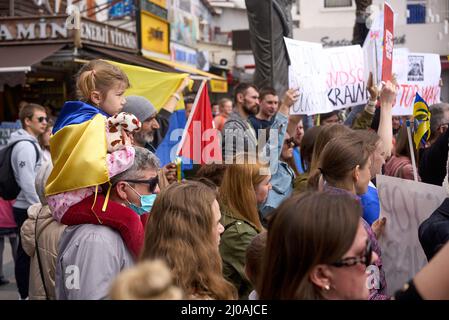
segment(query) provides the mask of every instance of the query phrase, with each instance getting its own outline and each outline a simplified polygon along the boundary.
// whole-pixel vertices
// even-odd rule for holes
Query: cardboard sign
[[[300,97],[290,111],[291,114],[305,114],[309,115],[323,113],[331,112],[333,109],[330,102],[327,97],[328,89],[326,85],[326,78],[328,70],[328,66],[327,59],[321,44],[308,42],[298,41],[284,37],[284,39],[291,63],[289,67],[289,88],[298,88],[300,93]]]
[[[428,218],[440,205],[447,196],[447,194],[443,187],[407,180],[392,177],[377,175],[376,179],[381,208],[381,217],[387,217],[385,231],[379,241],[381,246],[383,266],[386,277],[388,295],[392,295],[408,281],[414,277],[418,271],[427,264],[426,258],[418,239],[418,228],[422,221]]]
[[[386,82],[392,79],[393,52],[394,24],[393,26],[394,14],[392,9],[386,2],[384,5],[384,38],[383,36],[384,42],[383,48],[382,69],[382,81]]]
[[[362,48],[358,45],[353,46],[337,47],[324,50],[329,62],[329,68],[326,83],[328,90],[328,98],[332,105],[334,110],[364,104],[367,102],[368,96],[366,89],[366,83],[364,77],[364,58]]]

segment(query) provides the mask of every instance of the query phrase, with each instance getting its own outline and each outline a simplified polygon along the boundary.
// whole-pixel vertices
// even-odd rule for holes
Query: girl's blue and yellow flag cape
[[[60,115],[55,124],[50,142],[50,148],[53,165],[53,169],[47,181],[45,192],[47,196],[78,189],[100,185],[109,181],[109,175],[106,160],[107,150],[105,120],[104,116],[109,117],[106,113],[90,105],[80,101],[70,101],[65,103]]]

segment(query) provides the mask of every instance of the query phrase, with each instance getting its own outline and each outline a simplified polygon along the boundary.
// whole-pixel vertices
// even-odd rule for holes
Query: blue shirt
[[[269,121],[256,118],[256,116],[252,115],[251,114],[248,118],[249,123],[250,122],[254,129],[256,133],[256,138],[258,138],[258,136],[259,130],[263,130],[268,129],[272,126],[275,117],[271,117],[273,118]]]
[[[380,206],[378,194],[376,187],[370,182],[367,192],[361,196],[361,200],[363,208],[363,217],[368,223],[370,225],[379,218],[380,212]]]
[[[306,171],[305,170],[302,165],[300,150],[300,148],[299,147],[295,147],[293,150],[293,153],[294,161],[296,165],[296,167],[299,173],[302,174]]]
[[[272,188],[269,192],[265,203],[261,206],[260,211],[263,217],[266,217],[269,213],[280,205],[282,201],[283,201],[291,195],[293,190],[293,181],[295,177],[294,171],[290,167],[286,162],[278,161],[278,167],[276,173],[272,176],[270,181]]]

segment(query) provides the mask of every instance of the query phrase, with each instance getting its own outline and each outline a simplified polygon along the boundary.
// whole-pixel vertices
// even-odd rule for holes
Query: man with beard
[[[124,105],[123,112],[127,112],[135,115],[142,124],[141,130],[134,134],[134,140],[133,144],[140,147],[144,147],[154,154],[156,153],[157,148],[164,138],[168,130],[169,126],[170,117],[173,112],[180,93],[184,88],[182,84],[176,93],[173,95],[165,107],[163,107],[158,113],[150,101],[141,96],[130,96],[126,97],[126,104]],[[166,187],[165,176],[168,184],[176,180],[176,165],[172,163],[168,163],[159,173],[159,177],[161,182],[161,188]]]
[[[126,104],[124,105],[123,112],[134,114],[142,124],[142,127],[140,131],[134,134],[134,143],[140,147],[144,147],[153,153],[155,153],[158,146],[160,144],[168,129],[170,114],[172,113],[162,108],[158,114],[155,108],[151,102],[142,96],[128,96],[126,99]],[[160,131],[159,135],[163,138],[155,141],[155,136],[157,131]]]
[[[126,103],[122,111],[134,114],[142,124],[142,128],[138,133],[134,135],[135,144],[138,146],[144,147],[153,153],[155,153],[157,148],[162,142],[169,129],[170,119],[184,90],[190,82],[190,77],[186,77],[180,84],[175,93],[172,94],[164,106],[157,113],[155,108],[151,102],[142,96],[126,96]]]
[[[257,87],[253,85],[245,83],[240,83],[235,89],[234,93],[235,105],[234,111],[230,115],[224,126],[222,143],[223,149],[223,155],[226,162],[230,162],[234,158],[235,154],[243,153],[244,152],[253,154],[262,152],[263,145],[259,145],[255,129],[248,119],[250,115],[255,115],[258,111],[259,99],[259,95]],[[273,139],[267,142],[267,148],[271,150],[271,147],[277,148],[270,142],[272,141],[280,145],[282,145],[287,126],[289,114],[289,108],[295,103],[299,96],[297,89],[289,89],[286,93],[278,112],[275,117],[270,129],[276,130],[277,134]],[[261,140],[262,144],[266,140]]]

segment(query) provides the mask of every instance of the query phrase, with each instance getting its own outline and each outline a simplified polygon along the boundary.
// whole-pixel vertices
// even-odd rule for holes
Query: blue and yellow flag
[[[125,92],[125,96],[133,95],[142,96],[146,98],[159,110],[165,105],[171,96],[177,89],[182,82],[190,74],[184,73],[170,73],[162,72],[142,67],[105,60],[108,62],[118,67],[126,73],[131,85]],[[185,110],[184,101],[181,97],[176,107],[176,110]],[[190,89],[193,84],[193,80],[190,81]]]
[[[60,115],[55,124],[50,142],[50,148],[53,165],[53,169],[47,181],[45,192],[47,196],[88,187],[100,185],[109,181],[109,175],[106,160],[107,150],[106,137],[105,118],[106,114],[94,107],[80,101],[70,101],[65,103]]]
[[[418,93],[416,93],[414,105],[413,114],[415,124],[414,137],[414,142],[417,150],[421,145],[426,143],[430,137],[430,122],[431,114],[429,108],[427,104],[421,97]]]

